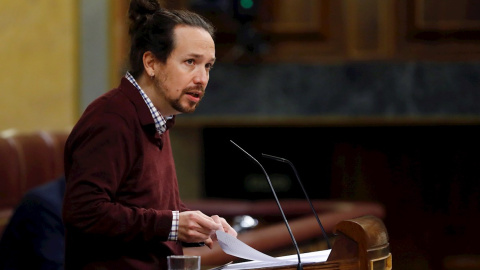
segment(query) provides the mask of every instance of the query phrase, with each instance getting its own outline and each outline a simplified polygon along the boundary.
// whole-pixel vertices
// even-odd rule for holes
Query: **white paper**
[[[291,255],[280,257],[276,257],[277,261],[276,262],[270,261],[253,261],[231,264],[223,268],[223,270],[244,269],[253,269],[271,267],[293,265],[298,265],[298,257],[295,253],[295,255]],[[302,264],[305,265],[309,263],[317,263],[324,262],[328,259],[331,249],[326,250],[312,252],[300,254]]]
[[[226,253],[236,257],[246,259],[251,261],[239,263],[231,264],[222,268],[226,270],[235,269],[252,269],[270,267],[292,265],[298,264],[298,256],[297,254],[279,257],[272,257],[261,252],[249,246],[238,239],[222,231],[216,231],[217,238],[222,250]],[[325,250],[300,254],[302,264],[325,262],[328,259],[331,249]]]
[[[219,243],[223,251],[228,254],[241,258],[250,260],[267,261],[279,261],[275,258],[267,255],[249,246],[238,239],[220,230],[216,230],[216,235]]]

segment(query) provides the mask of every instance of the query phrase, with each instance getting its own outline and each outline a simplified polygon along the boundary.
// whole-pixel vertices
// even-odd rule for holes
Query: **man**
[[[61,177],[29,190],[23,197],[21,201],[16,208],[0,240],[0,269],[9,270],[35,269],[44,270],[42,269],[59,270],[63,269],[64,259],[64,228],[61,217],[61,211],[65,185],[65,179],[62,175]]]
[[[209,78],[209,73],[215,61],[215,50],[213,38],[213,27],[197,14],[186,11],[169,11],[161,8],[156,0],[132,0],[129,9],[131,45],[130,56],[130,68],[118,87],[106,93],[90,104],[73,129],[66,143],[65,160],[66,188],[64,202],[63,217],[66,228],[66,269],[167,269],[166,257],[171,254],[182,254],[182,243],[203,242],[211,248],[215,230],[222,230],[233,235],[238,235],[225,220],[217,216],[209,217],[199,211],[190,211],[180,200],[169,134],[177,114],[193,112],[204,95]]]

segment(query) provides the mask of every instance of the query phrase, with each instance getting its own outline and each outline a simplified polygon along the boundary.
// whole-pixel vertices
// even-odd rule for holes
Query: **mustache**
[[[184,92],[197,91],[201,91],[203,93],[205,92],[205,88],[201,86],[194,86],[192,87],[188,87],[184,89]]]

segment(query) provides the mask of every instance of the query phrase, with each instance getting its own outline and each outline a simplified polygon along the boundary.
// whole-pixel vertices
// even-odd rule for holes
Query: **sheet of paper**
[[[220,230],[216,230],[216,235],[219,243],[223,251],[228,254],[241,258],[250,260],[267,261],[278,261],[273,257],[269,256],[249,246],[238,239]]]
[[[224,270],[237,269],[252,269],[277,266],[294,265],[298,263],[298,255],[291,255],[279,257],[272,257],[261,252],[249,246],[238,239],[222,231],[216,231],[218,241],[221,247],[224,252],[233,256],[251,261],[239,263],[231,264],[223,268]],[[301,254],[301,260],[303,264],[312,263],[324,262],[328,259],[331,249],[306,253]]]
[[[239,263],[231,264],[223,268],[223,270],[250,269],[256,269],[261,268],[281,266],[294,265],[298,264],[298,255],[287,255],[289,256],[276,257],[277,261],[273,262],[274,261],[251,261]],[[317,263],[324,262],[328,259],[331,249],[326,250],[318,251],[313,252],[305,253],[301,253],[301,260],[303,265],[307,265],[309,263]]]

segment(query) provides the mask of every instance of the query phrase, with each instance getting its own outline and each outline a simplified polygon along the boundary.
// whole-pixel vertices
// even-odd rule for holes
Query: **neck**
[[[156,109],[165,117],[170,115],[172,114],[165,110],[166,107],[163,99],[161,99],[157,92],[155,90],[155,83],[153,79],[144,73],[137,79],[137,82],[141,88],[152,102]]]

